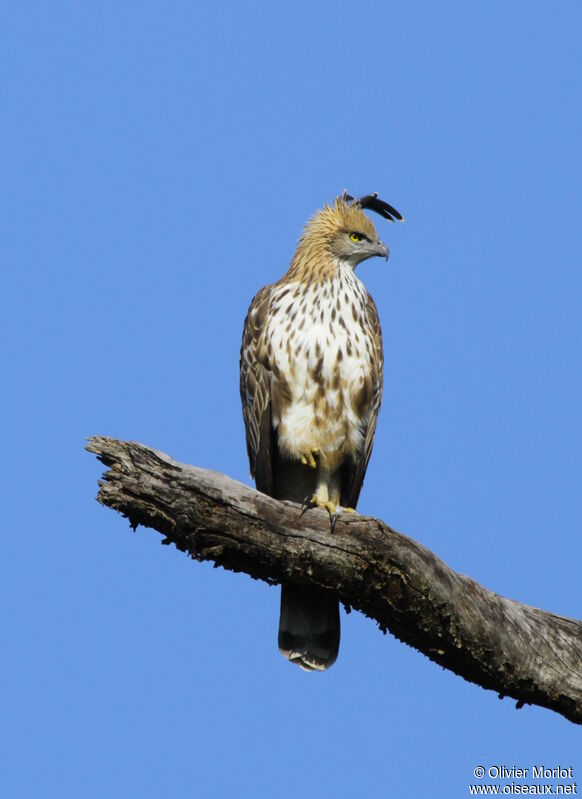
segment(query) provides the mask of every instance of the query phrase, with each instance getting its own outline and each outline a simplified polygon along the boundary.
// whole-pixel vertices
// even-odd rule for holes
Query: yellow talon
[[[342,513],[347,512],[345,513],[357,514],[357,512],[354,508],[337,505],[330,501],[324,501],[319,498],[317,494],[313,494],[313,495],[306,497],[302,505],[301,516],[310,508],[320,508],[328,512],[330,519],[332,534],[335,530],[336,522]]]
[[[320,508],[327,511],[330,517],[331,529],[333,533],[335,526],[338,516],[338,509],[341,514],[341,508],[330,501],[322,501],[317,494],[313,494],[313,495],[306,497],[302,505],[301,516],[310,508]]]
[[[319,448],[315,448],[306,454],[301,456],[300,460],[302,464],[307,465],[311,468],[317,468],[317,463],[315,458],[319,453]]]
[[[317,494],[313,494],[313,495],[306,497],[303,503],[301,515],[310,508],[320,508],[328,511],[331,517],[336,511],[336,507],[334,503],[330,502],[325,502],[320,499]]]

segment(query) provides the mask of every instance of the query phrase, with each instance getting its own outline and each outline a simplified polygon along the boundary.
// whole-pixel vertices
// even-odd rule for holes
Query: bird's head
[[[374,256],[389,257],[389,251],[386,245],[380,240],[374,224],[364,212],[363,208],[369,208],[391,221],[404,219],[399,212],[373,194],[357,199],[352,198],[346,191],[331,205],[326,205],[314,215],[307,224],[300,242],[300,249],[306,248],[324,251],[335,260],[345,263],[354,268],[363,261]]]

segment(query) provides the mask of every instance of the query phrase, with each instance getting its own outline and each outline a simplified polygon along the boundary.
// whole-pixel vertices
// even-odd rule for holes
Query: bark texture
[[[164,454],[140,444],[95,436],[86,447],[109,468],[99,483],[98,502],[125,515],[134,529],[140,524],[155,529],[165,536],[163,543],[172,543],[192,556],[269,583],[304,582],[334,590],[345,605],[361,611],[403,641],[421,651],[433,661],[472,682],[517,700],[517,707],[532,703],[554,710],[574,723],[582,723],[582,622],[546,612],[497,595],[466,576],[455,573],[429,550],[375,518],[348,514],[341,517],[331,535],[328,514],[313,509],[300,518],[298,504],[277,501],[219,473],[178,463]]]

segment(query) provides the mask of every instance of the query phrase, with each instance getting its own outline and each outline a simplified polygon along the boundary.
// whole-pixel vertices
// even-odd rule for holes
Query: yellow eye
[[[350,240],[354,242],[359,242],[363,239],[362,235],[356,232],[352,232],[349,236]]]

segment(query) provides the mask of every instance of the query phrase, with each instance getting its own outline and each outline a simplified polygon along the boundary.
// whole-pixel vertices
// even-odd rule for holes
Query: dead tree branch
[[[454,572],[429,550],[375,518],[353,515],[341,517],[332,536],[327,515],[316,509],[301,517],[295,503],[279,502],[221,474],[179,463],[162,453],[138,444],[98,436],[91,438],[87,448],[109,468],[99,485],[98,502],[125,515],[134,528],[139,524],[156,529],[179,548],[198,560],[205,560],[267,582],[302,581],[334,590],[345,605],[359,610],[440,665],[481,686],[517,700],[517,707],[533,703],[554,710],[573,722],[582,724],[582,623],[509,600],[490,591],[468,577]]]

